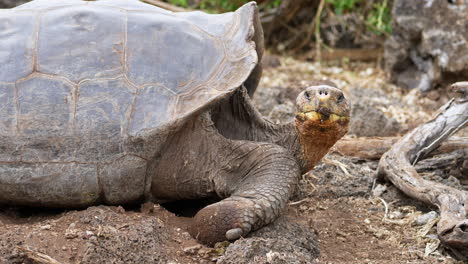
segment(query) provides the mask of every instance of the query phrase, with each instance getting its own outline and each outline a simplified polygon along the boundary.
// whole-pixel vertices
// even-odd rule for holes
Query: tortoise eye
[[[344,96],[343,95],[339,95],[338,99],[337,97],[337,102],[340,103],[344,100]]]
[[[310,100],[310,94],[306,91],[304,94],[305,98],[308,100]]]

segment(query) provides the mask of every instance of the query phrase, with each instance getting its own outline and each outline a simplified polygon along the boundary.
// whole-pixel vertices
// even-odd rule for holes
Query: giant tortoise
[[[202,209],[195,215],[189,232],[200,241],[209,244],[219,241],[236,239],[273,221],[278,217],[293,192],[301,173],[311,169],[337,140],[346,133],[349,121],[349,106],[341,91],[330,85],[317,85],[306,88],[297,98],[297,116],[291,124],[275,124],[263,118],[253,106],[250,97],[256,89],[261,73],[260,61],[263,51],[263,38],[255,3],[246,4],[235,12],[212,16],[201,12],[173,13],[138,1],[120,0],[82,1],[76,0],[36,0],[13,9],[0,11],[0,203],[34,206],[78,208],[102,203],[112,205],[153,201],[157,202],[215,197],[221,200]]]

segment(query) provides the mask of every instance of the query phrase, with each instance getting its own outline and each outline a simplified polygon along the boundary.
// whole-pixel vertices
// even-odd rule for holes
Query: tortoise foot
[[[229,198],[208,206],[199,211],[195,216],[189,232],[193,237],[202,243],[210,246],[218,242],[229,240],[234,240],[246,235],[251,231],[255,221],[254,204],[251,200],[244,198]]]

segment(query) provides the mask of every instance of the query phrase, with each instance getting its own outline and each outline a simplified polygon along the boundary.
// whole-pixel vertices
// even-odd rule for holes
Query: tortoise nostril
[[[328,96],[328,91],[324,90],[319,90],[318,92],[319,96],[326,96],[324,97]]]

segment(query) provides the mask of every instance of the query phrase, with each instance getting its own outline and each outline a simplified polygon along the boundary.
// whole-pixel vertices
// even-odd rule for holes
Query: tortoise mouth
[[[350,117],[346,115],[340,115],[335,113],[331,113],[328,111],[309,111],[305,112],[301,112],[297,113],[296,118],[297,119],[302,122],[307,121],[312,122],[318,125],[328,125],[337,123],[342,124],[347,124],[349,121]]]

